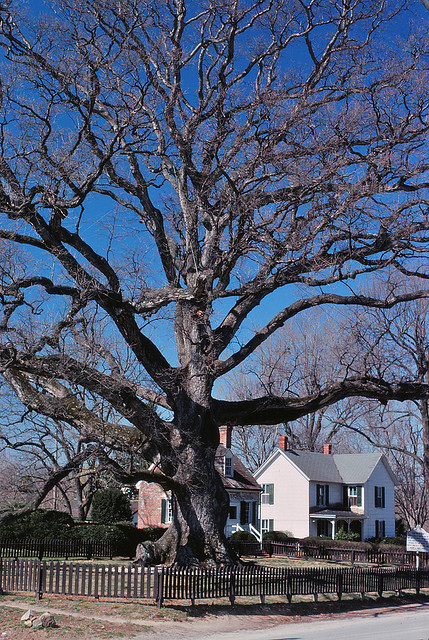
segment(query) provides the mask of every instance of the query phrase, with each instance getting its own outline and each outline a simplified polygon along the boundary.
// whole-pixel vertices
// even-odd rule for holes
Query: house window
[[[385,506],[385,487],[383,486],[375,486],[374,488],[375,502],[375,507],[378,508],[384,508]]]
[[[230,506],[229,511],[229,517],[230,519],[235,520],[237,519],[237,507],[235,506]]]
[[[319,506],[325,506],[329,504],[329,485],[320,484],[316,484],[316,505]]]
[[[385,521],[383,520],[376,520],[375,523],[375,537],[377,538],[381,538],[385,537]]]
[[[274,529],[274,520],[272,519],[263,519],[261,522],[261,527],[262,533],[265,533],[269,531],[273,531]]]
[[[172,522],[172,500],[170,499],[162,499],[161,502],[161,524],[168,524]]]
[[[353,506],[362,507],[362,486],[350,486],[347,488],[348,502],[348,506]]]
[[[224,461],[224,475],[227,477],[233,477],[233,461],[232,457],[228,456],[225,456]]]
[[[268,504],[273,505],[274,503],[274,484],[264,484],[262,485],[263,489],[263,492],[261,498],[262,505],[263,504]]]

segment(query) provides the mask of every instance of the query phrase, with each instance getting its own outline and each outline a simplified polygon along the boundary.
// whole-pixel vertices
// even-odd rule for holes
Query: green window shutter
[[[348,507],[349,506],[348,501],[348,488],[347,486],[343,486],[343,505]]]
[[[361,507],[362,507],[362,488],[361,486],[357,486],[357,497],[356,506]]]
[[[161,502],[161,524],[166,524],[167,508],[167,501],[164,499],[162,499]]]
[[[269,500],[268,504],[273,505],[274,503],[274,484],[268,484],[267,487],[269,496]]]
[[[273,519],[269,519],[269,531],[273,531],[274,529],[274,521]]]

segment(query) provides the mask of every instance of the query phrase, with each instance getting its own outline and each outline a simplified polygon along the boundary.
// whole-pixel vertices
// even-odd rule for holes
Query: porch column
[[[335,519],[330,521],[331,522],[332,532],[332,539],[335,540]]]

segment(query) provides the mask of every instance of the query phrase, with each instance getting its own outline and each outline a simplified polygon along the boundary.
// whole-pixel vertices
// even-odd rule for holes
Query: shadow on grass
[[[381,598],[369,593],[363,600],[358,597],[345,597],[340,602],[335,596],[331,598],[327,597],[322,601],[314,602],[312,601],[285,603],[281,602],[261,604],[237,602],[233,605],[222,603],[200,603],[187,606],[170,602],[165,602],[164,607],[183,612],[190,618],[202,618],[212,616],[259,616],[263,615],[272,616],[281,616],[287,618],[303,618],[313,616],[321,616],[370,611],[374,609],[380,610],[409,605],[429,605],[429,595],[404,594],[400,596],[393,594],[386,594]]]

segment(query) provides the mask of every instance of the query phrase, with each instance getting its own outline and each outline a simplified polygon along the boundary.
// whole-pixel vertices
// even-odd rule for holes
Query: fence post
[[[229,598],[231,605],[234,605],[235,601],[235,574],[234,569],[232,569],[230,575],[230,593]]]
[[[378,577],[378,594],[380,598],[382,598],[383,592],[383,574],[380,573]]]
[[[44,563],[40,560],[39,560],[37,568],[36,577],[36,589],[35,596],[37,600],[41,600],[43,593],[42,588],[44,567]]]
[[[337,575],[336,584],[336,589],[338,600],[341,600],[342,596],[343,584],[343,575],[342,573],[338,573]]]
[[[289,575],[288,574],[287,581],[287,599],[289,604],[291,604],[293,592],[292,594],[292,577]]]
[[[156,602],[156,607],[161,608],[163,603],[164,581],[164,569],[162,566],[160,570],[155,566],[154,573],[154,586]]]

